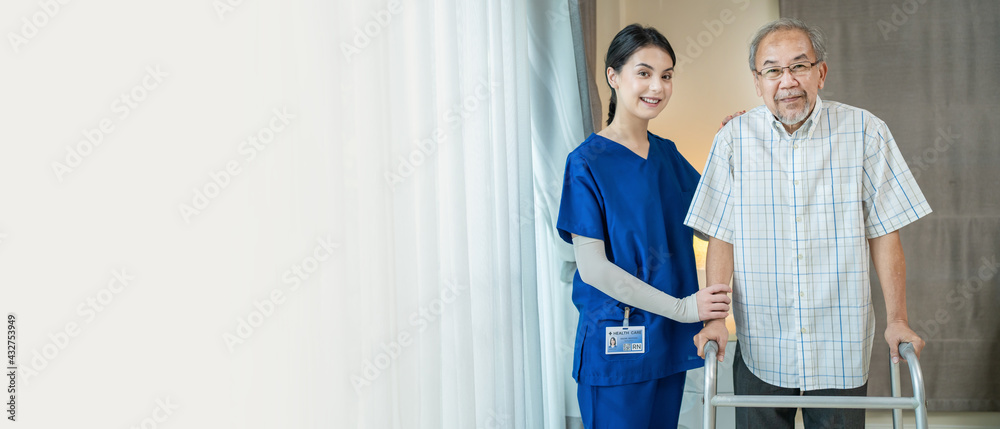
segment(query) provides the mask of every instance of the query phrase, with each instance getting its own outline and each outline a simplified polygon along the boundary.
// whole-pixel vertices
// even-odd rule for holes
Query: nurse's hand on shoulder
[[[703,321],[715,319],[722,319],[728,316],[731,299],[726,295],[732,291],[728,285],[722,284],[715,284],[700,290],[695,294],[697,303],[699,320]]]
[[[719,128],[721,131],[721,128],[734,118],[743,114],[746,113],[746,110],[742,110],[734,113],[735,114],[729,115],[723,119]]]
[[[724,360],[727,341],[729,337],[729,333],[724,319],[717,319],[707,322],[703,328],[694,338],[694,342],[697,348],[699,357],[705,358],[704,348],[706,343],[710,340],[714,340],[718,345],[717,359],[720,363]]]

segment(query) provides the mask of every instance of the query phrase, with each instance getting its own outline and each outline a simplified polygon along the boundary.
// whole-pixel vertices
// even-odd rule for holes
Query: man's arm
[[[878,237],[869,240],[870,251],[879,280],[883,291],[887,313],[887,327],[885,333],[885,337],[890,348],[890,352],[893,363],[899,362],[898,344],[902,342],[911,342],[918,357],[925,343],[908,325],[905,291],[906,287],[906,264],[898,230],[891,233]]]
[[[723,284],[729,285],[734,269],[733,245],[729,243],[714,237],[709,237],[706,259],[706,279],[708,285]],[[699,356],[704,357],[704,345],[710,340],[716,341],[720,347],[717,357],[719,362],[723,361],[725,354],[725,347],[729,337],[729,333],[725,323],[725,318],[707,321],[703,329],[693,338],[698,351]]]

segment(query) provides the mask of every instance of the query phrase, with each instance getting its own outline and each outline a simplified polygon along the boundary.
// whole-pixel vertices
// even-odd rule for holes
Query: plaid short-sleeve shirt
[[[875,324],[870,292],[868,239],[892,232],[931,212],[884,122],[865,110],[835,102],[818,102],[804,125],[790,136],[764,105],[735,118],[718,133],[684,224],[734,245],[734,282],[733,307],[738,337],[748,369],[764,381],[777,386],[807,390],[860,387],[867,381]]]

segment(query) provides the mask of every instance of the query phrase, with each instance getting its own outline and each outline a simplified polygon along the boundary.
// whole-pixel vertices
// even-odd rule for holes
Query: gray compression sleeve
[[[699,322],[697,303],[695,295],[691,295],[682,299],[675,298],[659,290],[635,277],[608,260],[605,252],[604,241],[581,236],[573,237],[574,250],[581,279],[617,301],[684,323]]]

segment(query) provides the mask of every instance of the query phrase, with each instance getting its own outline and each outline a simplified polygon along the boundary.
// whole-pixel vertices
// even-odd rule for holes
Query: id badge
[[[644,326],[630,326],[619,327],[613,326],[611,327],[606,327],[606,354],[633,354],[645,352],[645,333]]]

